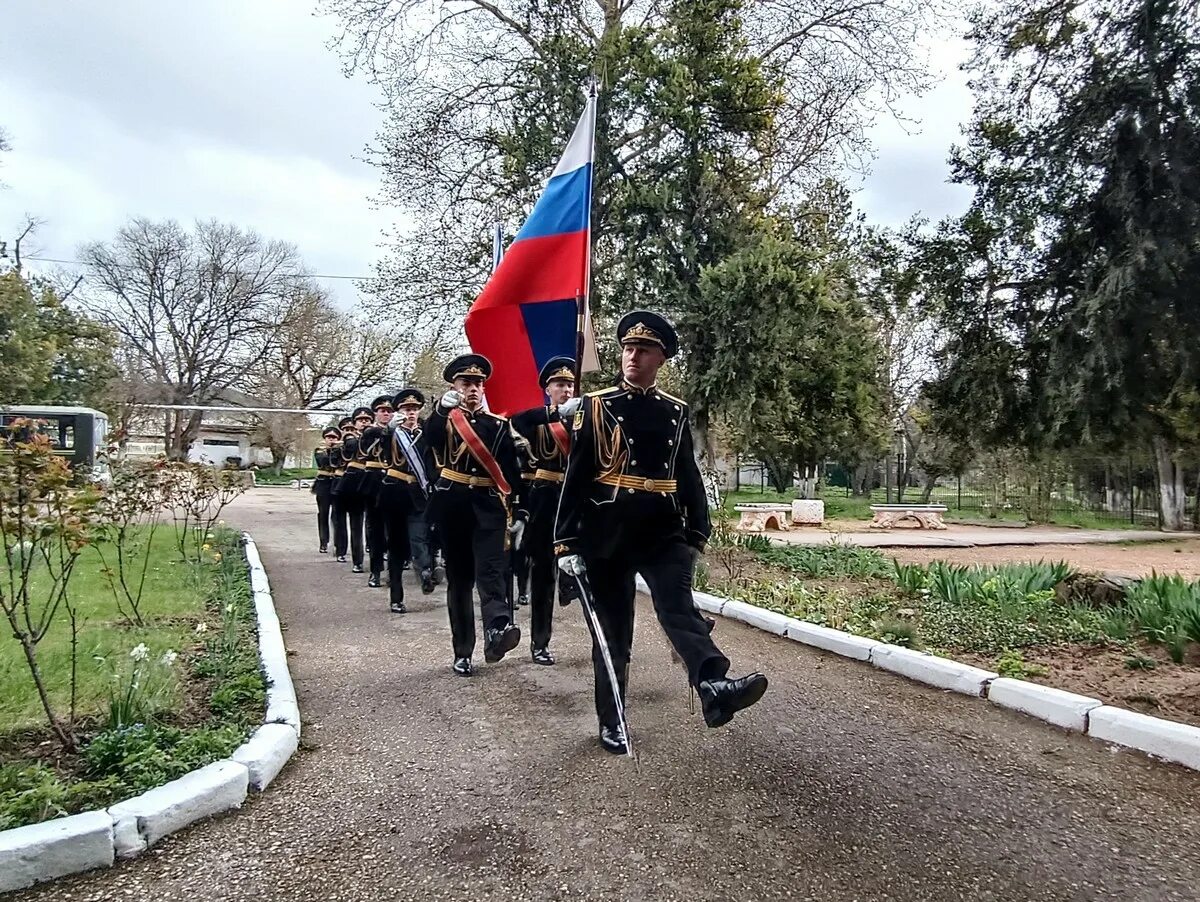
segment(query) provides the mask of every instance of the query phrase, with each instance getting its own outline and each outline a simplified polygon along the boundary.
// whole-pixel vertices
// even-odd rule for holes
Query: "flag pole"
[[[577,321],[576,348],[574,374],[574,396],[579,397],[581,390],[581,378],[585,348],[585,329],[587,325],[587,315],[590,298],[590,279],[591,275],[593,191],[595,168],[595,147],[597,92],[597,79],[594,73],[590,80],[588,91],[588,107],[590,139],[589,172],[586,203],[587,215],[587,246],[582,277],[582,286],[576,295]]]

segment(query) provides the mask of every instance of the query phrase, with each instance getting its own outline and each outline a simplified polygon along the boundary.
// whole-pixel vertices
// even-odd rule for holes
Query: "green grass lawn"
[[[288,485],[297,479],[310,480],[315,478],[317,472],[315,468],[285,468],[277,475],[273,469],[260,469],[255,472],[255,482],[259,485]]]
[[[146,628],[130,628],[123,622],[103,570],[103,558],[115,562],[115,548],[108,546],[86,548],[76,565],[69,589],[79,612],[78,709],[81,715],[98,712],[106,706],[113,664],[124,665],[131,649],[143,642],[156,658],[170,650],[180,653],[196,643],[195,625],[204,618],[205,592],[194,567],[180,562],[173,528],[168,524],[156,529],[141,608]],[[8,635],[0,643],[0,734],[42,725],[45,718],[19,644]],[[66,611],[60,606],[53,627],[38,648],[38,658],[54,703],[65,712],[69,703],[70,675],[70,630]]]

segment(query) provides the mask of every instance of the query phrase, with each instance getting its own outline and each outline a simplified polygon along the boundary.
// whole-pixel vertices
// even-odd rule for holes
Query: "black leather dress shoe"
[[[536,664],[547,666],[553,665],[557,662],[547,647],[532,648],[531,653],[532,661]]]
[[[433,575],[431,571],[423,571],[421,575],[421,592],[426,595],[430,594],[434,591],[435,585]]]
[[[328,551],[327,546],[323,545],[322,544],[319,548],[319,552],[320,554],[324,554],[328,553]]]
[[[364,572],[364,568],[359,564],[355,564],[352,568],[352,572],[356,574],[360,574]]]
[[[407,614],[407,609],[403,601],[392,601],[390,604],[390,609],[391,613],[400,614]]]
[[[767,678],[760,673],[753,673],[738,679],[719,679],[700,682],[698,689],[706,723],[710,728],[722,726],[730,721],[735,713],[754,704],[761,699],[768,686]]]
[[[368,580],[368,587],[377,588],[381,586],[381,581],[380,574],[376,573],[371,573]]]
[[[347,559],[345,555],[340,555],[336,557],[336,562],[341,563],[346,563]]]
[[[715,628],[716,622],[714,618],[706,617],[701,617],[705,623],[708,633],[711,634]]]
[[[529,601],[529,596],[525,594],[521,594],[518,598],[518,606],[528,606],[530,602]]]
[[[521,635],[520,628],[510,624],[501,629],[489,629],[486,634],[485,653],[485,662],[490,663],[497,663],[510,651],[514,649],[520,641]]]
[[[454,672],[461,676],[470,676],[472,673],[472,663],[470,657],[461,657],[455,659],[453,666]]]
[[[605,750],[616,755],[624,755],[628,753],[627,739],[622,727],[618,726],[601,726],[599,734],[600,743]]]

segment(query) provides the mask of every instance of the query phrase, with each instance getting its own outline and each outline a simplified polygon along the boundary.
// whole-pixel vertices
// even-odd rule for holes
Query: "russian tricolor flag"
[[[509,415],[545,403],[538,377],[542,367],[554,356],[576,356],[578,298],[586,300],[590,275],[590,219],[596,98],[592,95],[560,161],[530,215],[467,314],[465,329],[472,350],[489,358],[494,368],[486,389],[488,409]],[[584,325],[585,342],[584,372],[597,369],[589,319]]]

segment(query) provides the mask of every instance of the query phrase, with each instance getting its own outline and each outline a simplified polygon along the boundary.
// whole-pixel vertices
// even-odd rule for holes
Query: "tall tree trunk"
[[[1168,530],[1182,530],[1186,528],[1186,492],[1184,484],[1183,468],[1176,459],[1176,451],[1164,438],[1156,436],[1152,441],[1155,457],[1158,478],[1160,511],[1162,528]]]
[[[789,459],[767,454],[763,460],[768,470],[770,483],[775,490],[782,493],[786,492],[792,488],[792,478],[793,470],[792,463]]]
[[[930,503],[931,496],[936,484],[936,477],[927,475],[922,490],[921,503],[926,504]]]
[[[704,485],[709,507],[715,510],[721,508],[720,477],[715,464],[716,457],[715,442],[710,429],[710,417],[708,408],[702,404],[696,404],[691,411],[691,424],[694,452]]]

